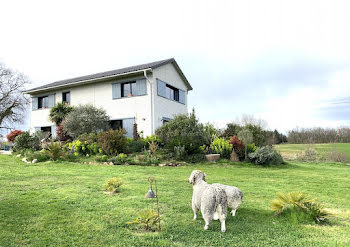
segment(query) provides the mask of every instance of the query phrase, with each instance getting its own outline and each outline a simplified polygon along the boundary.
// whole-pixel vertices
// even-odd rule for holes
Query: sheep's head
[[[189,178],[189,183],[193,185],[194,185],[200,181],[202,180],[205,181],[206,174],[202,171],[198,170],[193,170]]]

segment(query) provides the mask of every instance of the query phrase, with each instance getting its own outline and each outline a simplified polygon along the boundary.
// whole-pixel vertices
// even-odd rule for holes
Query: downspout
[[[154,112],[153,95],[153,85],[147,76],[147,75],[146,71],[148,70],[152,71],[152,69],[145,69],[147,70],[143,70],[144,74],[144,76],[150,85],[150,101],[151,117],[151,134],[154,134]]]

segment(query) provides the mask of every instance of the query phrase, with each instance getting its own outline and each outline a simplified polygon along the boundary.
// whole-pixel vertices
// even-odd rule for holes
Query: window
[[[179,89],[173,87],[169,85],[166,85],[166,98],[177,101],[179,101]]]
[[[164,117],[162,119],[163,124],[168,123],[171,119],[172,121],[172,119]]]
[[[43,132],[52,134],[51,133],[51,127],[49,126],[47,127],[42,127],[39,129]]]
[[[48,108],[48,96],[43,96],[45,97],[38,97],[38,109],[47,108]]]
[[[157,91],[159,96],[184,104],[185,104],[185,91],[172,86],[161,80],[157,79]]]
[[[121,88],[121,97],[129,97],[133,96],[134,93],[136,96],[136,83],[135,81],[133,82],[122,83]]]
[[[114,130],[120,129],[123,128],[122,120],[111,120],[110,123],[111,128]]]
[[[70,104],[70,92],[63,92],[62,95],[62,103],[65,103]]]

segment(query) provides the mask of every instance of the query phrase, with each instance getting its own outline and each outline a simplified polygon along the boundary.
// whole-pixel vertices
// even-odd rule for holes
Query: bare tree
[[[16,72],[8,68],[6,68],[4,64],[0,63],[0,129],[11,129],[11,125],[14,123],[19,123],[23,122],[23,116],[25,112],[27,106],[29,102],[28,98],[23,94],[24,86],[29,83],[28,78],[21,73]]]

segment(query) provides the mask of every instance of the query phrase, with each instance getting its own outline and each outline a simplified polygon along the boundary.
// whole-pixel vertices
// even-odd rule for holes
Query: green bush
[[[200,152],[200,147],[204,144],[210,144],[210,139],[208,139],[203,124],[199,123],[198,119],[196,118],[194,110],[191,114],[187,115],[178,115],[172,120],[162,126],[156,130],[156,134],[160,137],[166,148],[173,150],[175,146],[184,146],[188,154],[191,154]]]
[[[251,153],[255,152],[257,148],[254,143],[247,145],[247,151],[248,155]]]
[[[139,139],[135,141],[133,140],[131,140],[127,145],[127,149],[128,153],[142,152],[146,145],[144,141],[145,140]]]
[[[119,189],[123,183],[123,180],[120,178],[113,177],[111,178],[107,181],[103,187],[104,189],[105,190],[111,193],[115,193],[118,192]]]
[[[26,152],[24,154],[25,158],[26,156],[27,161],[29,161],[31,162],[36,159],[38,163],[39,162],[43,162],[49,160],[50,158],[45,151],[45,150],[38,151],[34,151],[29,149],[30,150],[26,150]]]
[[[14,147],[13,145],[13,147],[14,151],[19,152],[22,150],[29,149],[36,150],[40,150],[41,148],[40,144],[40,140],[38,136],[36,135],[30,135],[30,133],[28,132],[23,132],[22,134],[15,137]]]
[[[76,154],[77,155],[84,155],[82,156],[90,155],[94,155],[99,153],[99,147],[97,143],[95,142],[90,142],[93,140],[87,141],[76,140],[72,142],[67,144],[66,146],[71,152]]]
[[[298,222],[307,220],[309,219],[315,221],[316,223],[320,223],[326,221],[328,216],[331,214],[318,202],[316,198],[310,198],[309,195],[298,192],[291,192],[289,193],[277,193],[277,198],[271,201],[271,211],[275,212],[275,216],[285,215],[289,217],[293,220]]]
[[[59,142],[52,142],[51,140],[51,142],[47,147],[44,152],[50,159],[50,160],[55,161],[59,159],[64,157],[65,155],[65,153],[61,146]]]
[[[276,165],[283,164],[283,159],[279,152],[276,150],[271,146],[267,146],[259,148],[253,153],[248,154],[250,161],[258,165]]]
[[[187,154],[187,153],[184,146],[175,146],[174,149],[174,156],[176,160],[184,160],[186,158]]]
[[[102,150],[105,154],[109,155],[114,156],[119,153],[123,153],[126,148],[126,138],[124,135],[126,130],[122,129],[114,130],[111,129],[111,130],[99,133],[98,136],[98,145]]]
[[[149,209],[145,210],[139,211],[135,220],[127,222],[127,224],[131,224],[139,226],[144,228],[144,230],[149,231],[155,231],[157,227],[157,226],[160,222],[160,217],[159,217],[157,212],[151,209]]]
[[[98,162],[107,162],[109,159],[110,158],[106,155],[99,155],[95,157],[95,160]]]
[[[64,131],[71,137],[76,138],[84,133],[97,133],[100,131],[107,130],[109,127],[108,120],[109,122],[109,117],[104,109],[100,109],[95,107],[91,105],[79,105],[72,110],[65,118],[65,119],[62,123]]]
[[[234,145],[230,144],[230,141],[223,138],[220,138],[216,137],[211,144],[210,147],[213,153],[216,153],[221,155],[221,158],[229,159],[232,152],[233,146]]]
[[[82,143],[93,144],[91,143],[96,143],[98,139],[98,137],[96,133],[84,133],[80,135],[79,135],[77,139],[78,140],[82,142]]]

